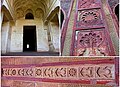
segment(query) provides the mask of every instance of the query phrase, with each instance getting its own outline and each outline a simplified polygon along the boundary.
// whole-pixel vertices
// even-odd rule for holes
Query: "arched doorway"
[[[23,52],[30,51],[37,51],[37,47],[36,34],[36,26],[23,26]],[[34,17],[32,13],[27,13],[25,17],[25,19],[34,19]]]

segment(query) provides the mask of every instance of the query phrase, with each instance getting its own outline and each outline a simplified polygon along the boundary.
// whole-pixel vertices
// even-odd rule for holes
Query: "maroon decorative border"
[[[22,77],[2,77],[2,79],[6,80],[10,79],[8,80],[20,80],[29,81],[27,80],[32,81],[44,82],[48,82],[61,83],[75,83],[86,84],[90,84],[91,82],[91,80],[58,80],[45,78],[36,78]],[[105,84],[109,82],[112,82],[110,81],[97,81],[97,84]]]
[[[29,67],[35,67],[33,66],[37,67],[50,66],[57,66],[55,65],[60,66],[62,66],[69,65],[67,66],[71,65],[75,65],[88,64],[115,64],[115,63],[114,59],[99,59],[95,60],[84,60],[80,61],[68,62],[57,62],[49,63],[35,64],[28,64],[14,65],[11,64],[9,65],[10,64],[6,65],[8,64],[4,65],[0,66],[3,68],[16,68]]]
[[[113,22],[115,25],[118,36],[119,36],[119,23],[117,18],[115,14],[112,9],[111,9],[109,5],[108,0],[105,2],[107,2],[107,6],[110,12],[114,22]]]
[[[62,52],[64,47],[64,43],[65,39],[68,26],[69,18],[70,20],[70,15],[73,5],[74,0],[71,0],[70,8],[68,14],[67,16],[66,14],[66,19],[62,21],[64,21],[64,25],[63,23],[62,27],[61,31],[62,29],[61,33],[62,31],[61,36],[61,54]],[[64,11],[63,8],[62,11]]]

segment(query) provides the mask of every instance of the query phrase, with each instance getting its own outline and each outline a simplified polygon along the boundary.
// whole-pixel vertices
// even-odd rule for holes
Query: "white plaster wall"
[[[11,40],[11,32],[12,30],[11,25],[11,21],[10,24],[8,35],[8,39],[7,44],[6,52],[10,52],[10,48]]]
[[[60,45],[59,47],[60,43],[60,39],[59,28],[58,24],[51,22],[51,32],[52,42],[56,52],[59,52],[59,49]]]
[[[1,47],[2,53],[6,53],[7,47],[8,34],[9,30],[9,25],[10,27],[9,22],[6,22],[2,24],[1,35]]]
[[[49,51],[49,45],[48,40],[47,31],[43,29],[45,29],[43,25],[43,21],[42,20],[38,22],[40,22],[38,25],[40,26],[37,26],[37,50],[38,52],[45,51]],[[39,18],[39,20],[40,20],[40,19]]]
[[[3,12],[1,12],[0,23],[0,32],[1,30],[2,32],[2,28],[3,16]],[[1,42],[0,45],[0,51],[1,49],[2,51],[1,45],[2,47]],[[0,42],[2,41],[0,38]],[[1,36],[1,32],[0,33]],[[0,52],[1,55],[1,51]]]
[[[36,19],[32,20],[25,20],[24,18],[20,18],[22,19],[16,20],[16,24],[13,28],[12,30],[11,43],[11,50],[10,48],[11,52],[23,52],[23,26],[35,26],[36,24],[36,29],[37,43],[37,51],[40,51],[38,52],[43,51],[48,51],[49,49],[47,37],[47,35],[43,27],[43,23],[42,20],[34,18]]]

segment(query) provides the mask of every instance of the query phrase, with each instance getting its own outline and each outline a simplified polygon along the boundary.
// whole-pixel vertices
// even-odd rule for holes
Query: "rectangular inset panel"
[[[99,8],[100,6],[100,0],[78,0],[78,9],[86,9],[95,8]]]
[[[75,48],[74,51],[74,55],[79,56],[105,56],[109,55],[109,51],[108,46],[109,48],[107,41],[106,43],[106,38],[105,34],[104,29],[94,29],[96,30],[92,29],[90,30],[86,30],[76,31],[76,34],[74,48]]]
[[[100,9],[93,9],[89,10],[80,10],[79,9],[76,23],[76,27],[79,28],[85,28],[86,29],[90,27],[98,27],[103,26],[102,16],[101,13]]]

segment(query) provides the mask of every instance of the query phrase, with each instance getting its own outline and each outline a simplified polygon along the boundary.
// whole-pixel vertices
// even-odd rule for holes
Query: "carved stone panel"
[[[80,64],[78,65],[71,65],[67,66],[69,65],[59,66],[50,66],[34,67],[28,67],[24,68],[26,67],[16,68],[18,67],[14,68],[3,68],[2,78],[3,77],[11,79],[20,80],[35,81],[33,80],[38,81],[49,81],[47,82],[51,81],[48,79],[51,79],[56,82],[58,80],[64,80],[77,81],[78,79],[80,80],[84,80],[82,79],[87,80],[93,79],[100,80],[111,80],[115,79],[114,70],[115,72],[114,68],[115,69],[114,65],[110,64],[96,64],[98,65],[92,64],[94,65],[88,64],[83,64],[85,65]],[[49,80],[46,80],[47,79]]]
[[[62,84],[76,84],[73,87],[76,87],[78,83],[79,85],[80,83],[79,87],[106,87],[110,84],[112,83],[117,84],[115,81],[117,76],[116,71],[117,73],[119,72],[115,69],[117,68],[115,62],[116,64],[114,57],[108,57],[101,59],[101,57],[98,57],[95,59],[91,57],[90,59],[85,59],[89,57],[83,58],[85,57],[79,58],[75,57],[71,58],[74,60],[67,58],[60,57],[64,59],[56,59],[53,57],[49,59],[46,57],[45,59],[30,57],[32,58],[24,57],[21,61],[21,57],[17,58],[13,58],[9,57],[11,58],[2,58],[2,78],[1,76],[2,82],[2,86],[9,87],[58,87],[57,84],[59,84],[59,87],[63,87]],[[52,85],[54,83],[57,85]],[[29,60],[30,61],[25,61],[25,60]],[[77,60],[75,59],[77,58]],[[46,86],[45,84],[46,82]],[[113,87],[113,85],[111,86]],[[117,87],[116,85],[115,87]]]
[[[106,56],[110,53],[108,51],[108,47],[105,37],[106,39],[104,30],[100,30],[99,29],[95,30],[94,31],[92,30],[85,30],[87,31],[83,30],[85,31],[80,30],[82,31],[77,31],[76,34],[76,40],[75,44],[74,55],[79,56]]]
[[[91,8],[100,7],[99,0],[79,0],[78,5],[78,9],[86,9]]]
[[[78,11],[78,15],[76,25],[77,28],[82,28],[80,27],[84,28],[91,27],[101,26],[102,25],[103,26],[102,16],[100,10],[101,9],[93,9],[89,10],[84,10]]]

